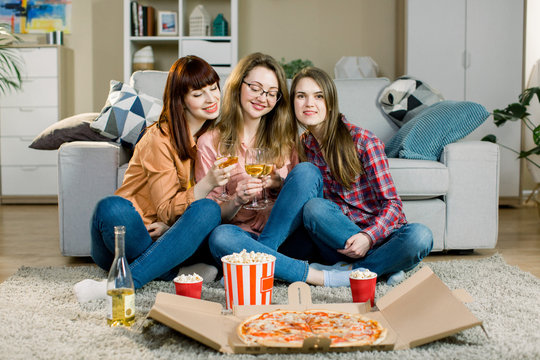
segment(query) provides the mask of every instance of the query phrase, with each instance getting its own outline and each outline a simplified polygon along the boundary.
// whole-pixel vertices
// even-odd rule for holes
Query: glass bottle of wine
[[[125,256],[125,226],[114,226],[115,240],[115,256],[109,272],[107,283],[107,322],[109,326],[131,326],[135,321],[135,298],[134,285],[128,262]]]

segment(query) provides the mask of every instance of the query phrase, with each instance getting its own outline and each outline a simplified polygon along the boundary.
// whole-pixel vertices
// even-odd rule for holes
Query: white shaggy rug
[[[154,302],[156,293],[160,291],[174,293],[173,283],[155,281],[136,292],[137,322],[133,329],[109,328],[105,320],[105,300],[96,300],[84,305],[79,305],[72,292],[72,286],[83,278],[101,279],[107,275],[95,266],[33,268],[23,267],[14,275],[0,285],[0,359],[219,359],[227,358],[242,359],[340,359],[532,359],[540,359],[540,279],[505,263],[500,255],[480,260],[464,260],[428,263],[430,267],[451,289],[465,288],[476,300],[466,305],[483,322],[489,338],[477,327],[433,343],[406,351],[334,353],[289,355],[223,355],[159,323],[144,318]],[[311,287],[313,303],[350,301],[350,290],[346,288],[330,288]],[[203,287],[203,299],[225,303],[224,289],[216,282]],[[287,303],[286,283],[276,283],[273,303]],[[377,286],[377,297],[382,296],[391,288],[380,282]]]

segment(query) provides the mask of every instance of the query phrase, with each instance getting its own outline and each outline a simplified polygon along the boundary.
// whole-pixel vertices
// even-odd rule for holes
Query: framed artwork
[[[18,33],[45,33],[53,31],[63,31],[70,34],[71,28],[71,14],[72,0],[0,0],[0,22],[10,25],[13,32]]]
[[[178,35],[178,30],[177,13],[170,11],[158,11],[158,35]]]

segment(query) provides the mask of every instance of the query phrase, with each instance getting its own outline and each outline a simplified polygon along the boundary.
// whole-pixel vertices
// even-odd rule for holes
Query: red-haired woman
[[[96,264],[108,271],[114,258],[114,225],[124,225],[126,229],[125,240],[125,251],[136,289],[155,279],[171,280],[177,275],[180,264],[198,263],[205,260],[212,261],[208,250],[207,237],[221,221],[220,208],[217,203],[205,198],[215,187],[224,185],[228,181],[232,167],[220,169],[218,165],[225,160],[218,160],[199,182],[195,183],[193,167],[196,156],[196,140],[220,114],[220,98],[219,77],[213,68],[204,60],[195,56],[186,56],[177,60],[170,69],[163,96],[164,106],[159,119],[155,124],[147,128],[146,132],[136,146],[121,187],[111,196],[102,199],[96,206],[91,224],[92,240],[91,255]],[[106,283],[85,280],[75,285],[75,292],[80,302],[105,296]],[[217,270],[208,265],[207,270],[216,274]]]

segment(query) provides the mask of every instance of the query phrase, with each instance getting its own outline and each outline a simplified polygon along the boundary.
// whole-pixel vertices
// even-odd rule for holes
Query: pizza
[[[305,339],[312,337],[328,337],[331,341],[331,347],[376,345],[382,342],[386,336],[387,330],[376,321],[368,319],[361,315],[343,312],[323,310],[290,311],[284,310],[277,310],[252,316],[244,320],[237,328],[237,334],[243,342],[249,345],[280,346],[301,347]]]

